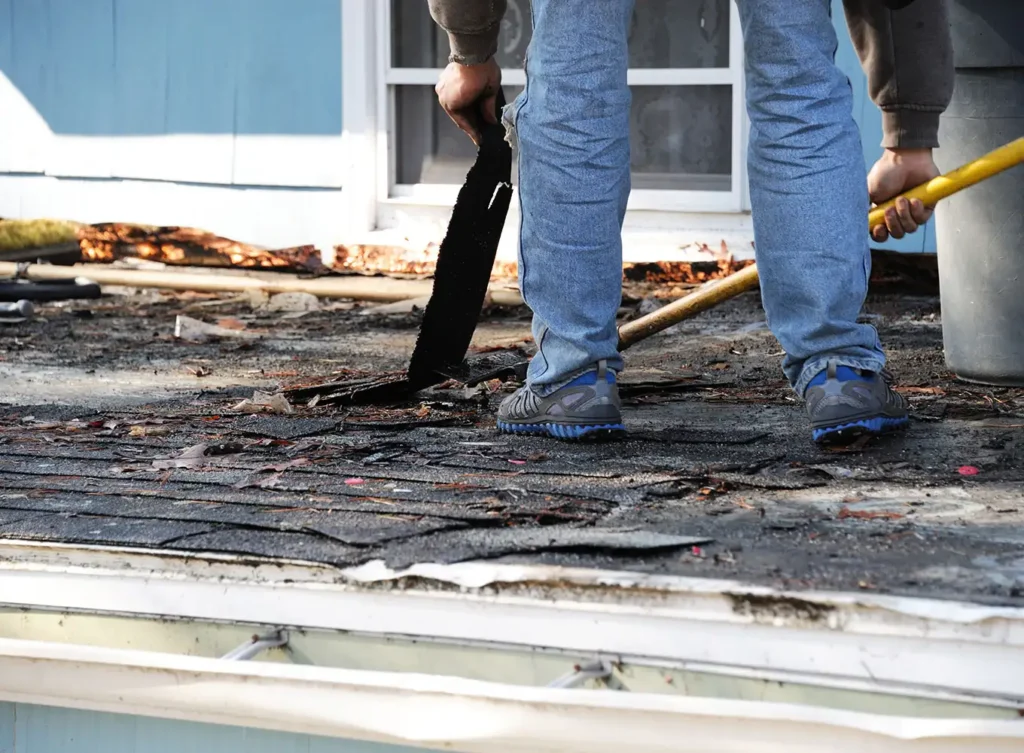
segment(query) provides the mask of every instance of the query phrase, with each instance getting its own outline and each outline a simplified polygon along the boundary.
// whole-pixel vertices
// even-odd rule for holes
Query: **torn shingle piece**
[[[259,556],[269,558],[303,560],[339,566],[356,565],[373,558],[373,550],[350,546],[321,537],[299,532],[289,532],[235,529],[206,532],[177,540],[170,548],[176,550]]]
[[[9,525],[4,525],[0,537],[18,539],[57,541],[65,543],[107,544],[117,546],[155,546],[164,545],[179,538],[209,531],[213,526],[209,524],[180,521],[125,518],[88,515],[48,514],[24,518]]]
[[[400,568],[423,562],[448,563],[477,559],[488,559],[514,554],[561,551],[618,553],[625,554],[676,549],[708,543],[711,539],[704,537],[667,535],[635,528],[576,528],[565,526],[547,526],[539,528],[496,528],[446,532],[435,535],[424,541],[415,540],[399,542],[385,548],[383,556],[389,567]]]

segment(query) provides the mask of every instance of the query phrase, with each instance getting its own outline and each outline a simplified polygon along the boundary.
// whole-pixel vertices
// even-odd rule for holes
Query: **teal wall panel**
[[[243,12],[239,0],[175,0],[166,4],[168,13],[167,22],[168,58],[166,90],[167,96],[166,133],[234,133],[240,45],[243,33],[249,30],[241,27]],[[282,92],[264,92],[257,94],[275,102]]]
[[[0,0],[0,71],[10,70],[13,58],[13,0]]]
[[[48,8],[47,3],[36,0],[10,0],[10,24],[9,59],[4,72],[20,91],[40,112],[50,109],[52,70],[50,55],[50,33]]]
[[[179,134],[337,135],[341,133],[341,0],[0,0],[0,70],[13,82],[57,134],[101,136]]]
[[[342,131],[342,93],[341,0],[0,0],[0,71],[9,78],[58,135],[113,136],[177,134],[212,135],[340,135]],[[880,154],[881,122],[848,35],[841,0],[831,0],[839,44],[836,61],[852,82],[855,117],[861,129],[865,163],[870,166]],[[930,226],[915,235],[882,247],[908,251],[934,250],[934,235]],[[223,160],[231,162],[231,143],[225,143]],[[197,160],[210,161],[205,153],[194,155]],[[141,176],[176,180],[180,176]]]
[[[238,22],[242,30],[238,52],[241,63],[238,73],[237,130],[242,133],[317,134],[323,129],[340,134],[342,127],[341,96],[342,83],[341,2],[337,0],[325,3],[320,0],[289,2],[278,0],[244,0],[244,12]],[[263,93],[273,90],[276,94],[271,108]]]
[[[15,715],[15,708],[14,704],[0,702],[0,753],[14,753]]]
[[[113,24],[115,44],[114,114],[119,129],[130,134],[158,134],[166,131],[168,109],[168,80],[171,45],[169,39],[171,31],[169,23],[175,3],[130,2],[121,0],[115,4]],[[148,33],[139,33],[144,28]]]
[[[255,729],[175,721],[28,705],[0,704],[0,753],[414,753],[420,749],[350,740],[264,731]]]
[[[49,31],[49,48],[50,88],[47,121],[53,131],[59,133],[105,134],[113,132],[115,127],[113,113],[115,90],[114,0],[48,0],[31,4],[39,13],[46,12]],[[23,52],[19,43],[18,54]]]

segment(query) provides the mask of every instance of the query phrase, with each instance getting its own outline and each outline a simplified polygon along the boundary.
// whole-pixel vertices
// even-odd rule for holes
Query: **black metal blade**
[[[511,174],[512,149],[505,139],[504,127],[499,123],[485,129],[477,157],[457,198],[446,235],[440,247],[432,291],[406,375],[383,375],[366,379],[350,380],[292,390],[285,393],[292,399],[307,400],[319,395],[321,404],[389,403],[407,398],[417,391],[443,382],[462,368],[483,307],[501,235],[512,198]],[[504,99],[499,91],[498,104],[499,121]]]
[[[463,362],[474,334],[485,299],[498,246],[512,197],[511,175],[512,149],[505,139],[504,127],[498,123],[485,129],[476,161],[469,173],[456,201],[445,239],[440,247],[431,297],[427,305],[417,342],[409,366],[409,382],[415,390],[445,381],[445,373]],[[504,101],[499,94],[499,114]]]

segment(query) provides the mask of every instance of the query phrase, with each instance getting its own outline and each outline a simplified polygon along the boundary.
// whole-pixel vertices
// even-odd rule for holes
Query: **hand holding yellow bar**
[[[710,284],[648,315],[624,324],[619,330],[619,348],[624,349],[642,340],[757,286],[760,278],[755,264],[726,278]],[[942,199],[1024,162],[1024,136],[974,161],[930,181],[886,202],[870,211],[868,218],[868,230],[884,223],[885,211],[895,205],[897,198],[919,199],[927,206],[933,206]]]
[[[940,176],[882,204],[870,211],[868,222],[869,230],[884,223],[884,215],[887,210],[895,205],[897,198],[919,199],[927,206],[933,206],[941,200],[997,174],[1024,162],[1024,137],[1022,137],[946,174]]]

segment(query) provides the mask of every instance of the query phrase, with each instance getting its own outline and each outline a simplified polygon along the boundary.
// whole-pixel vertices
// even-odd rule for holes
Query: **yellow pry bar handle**
[[[619,328],[619,349],[623,350],[652,335],[758,286],[759,277],[756,265],[752,265],[721,280],[709,284],[689,295],[675,301],[650,314],[627,323]],[[897,198],[919,199],[927,206],[933,206],[939,201],[1024,162],[1024,136],[946,174],[940,176],[872,209],[868,216],[868,229],[883,224],[885,211],[895,205]]]

